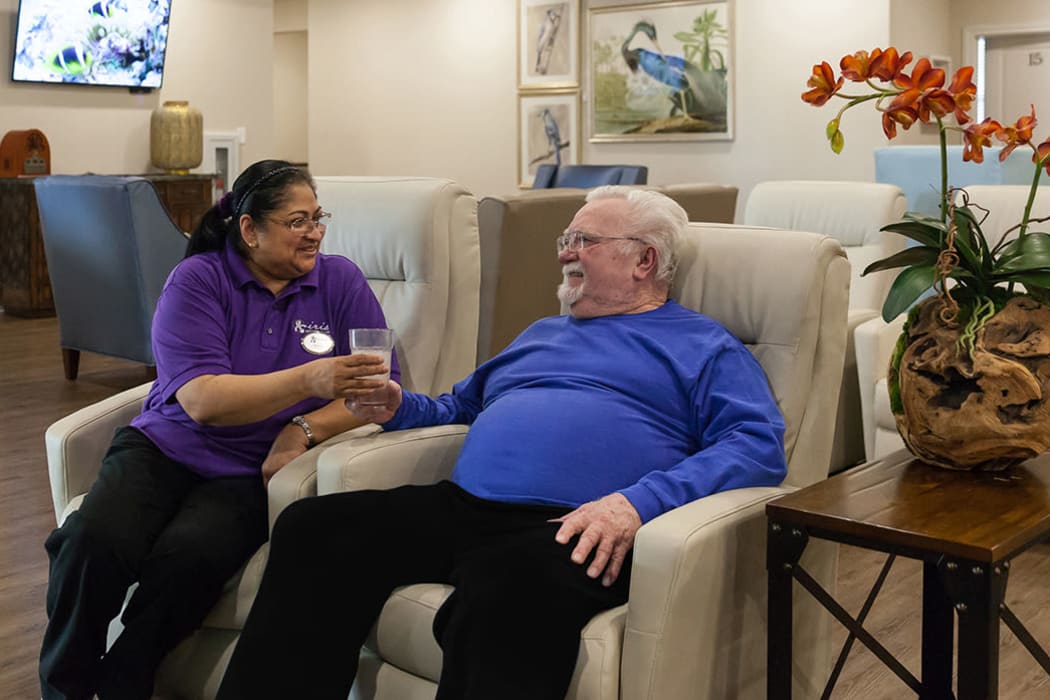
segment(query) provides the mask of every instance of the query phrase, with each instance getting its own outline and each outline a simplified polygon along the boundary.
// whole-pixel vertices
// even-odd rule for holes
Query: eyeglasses
[[[570,231],[556,239],[557,252],[560,253],[566,250],[577,251],[594,246],[606,241],[613,240],[630,240],[645,243],[643,239],[635,237],[623,237],[605,236],[594,234],[585,234],[578,231]]]
[[[271,219],[276,223],[283,225],[295,233],[302,235],[310,234],[316,229],[320,229],[323,233],[332,217],[331,213],[323,211],[314,217],[300,217],[288,222]]]

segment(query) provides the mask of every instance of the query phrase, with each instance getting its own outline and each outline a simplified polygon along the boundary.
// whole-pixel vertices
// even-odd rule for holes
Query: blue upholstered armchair
[[[151,182],[139,177],[86,175],[43,177],[34,182],[52,292],[59,321],[65,376],[71,380],[77,377],[80,350],[142,362],[151,367],[155,364],[151,346],[151,323],[156,303],[169,272],[183,258],[188,237],[172,221]]]
[[[545,164],[539,166],[532,185],[532,189],[559,188],[577,188],[586,189],[606,185],[640,185],[647,184],[648,169],[644,166],[620,165],[561,165]]]

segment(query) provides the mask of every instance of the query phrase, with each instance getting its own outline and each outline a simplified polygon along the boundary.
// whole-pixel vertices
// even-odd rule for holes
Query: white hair
[[[655,280],[671,285],[677,265],[676,249],[688,223],[688,216],[683,208],[671,198],[656,191],[620,185],[605,185],[591,190],[585,198],[588,203],[604,199],[622,199],[628,204],[628,220],[624,222],[625,233],[657,248],[658,264]]]

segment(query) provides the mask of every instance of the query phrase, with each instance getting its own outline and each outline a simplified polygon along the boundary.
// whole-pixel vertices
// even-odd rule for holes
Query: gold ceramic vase
[[[203,119],[200,111],[193,107],[186,101],[166,101],[153,111],[151,118],[150,143],[151,162],[156,167],[172,174],[187,174],[190,169],[200,165],[203,158]]]

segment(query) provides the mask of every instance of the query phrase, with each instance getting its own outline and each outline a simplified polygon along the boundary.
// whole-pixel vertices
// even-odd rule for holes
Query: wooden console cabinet
[[[51,316],[55,313],[49,280],[32,177],[0,178],[0,304],[7,315],[26,317]],[[152,181],[162,201],[175,223],[185,231],[191,231],[201,216],[212,205],[213,179],[212,175],[184,175],[149,174],[143,176]]]

